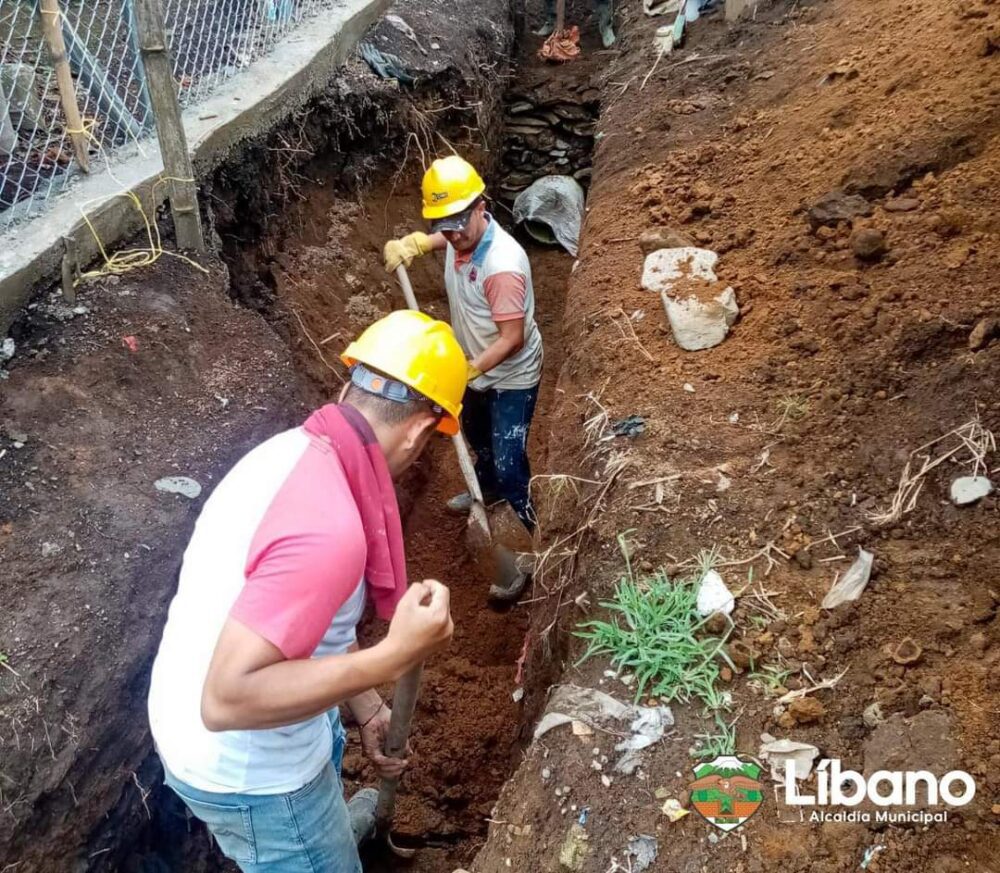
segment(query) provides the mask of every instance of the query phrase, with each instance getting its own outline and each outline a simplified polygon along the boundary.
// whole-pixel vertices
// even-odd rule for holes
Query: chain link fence
[[[155,126],[139,50],[133,0],[0,0],[0,231],[37,214],[84,169],[98,173],[114,160],[114,152],[132,143],[139,147]],[[266,53],[291,30],[306,23],[310,17],[336,5],[339,0],[160,0],[168,37],[173,72],[182,107],[198,104],[229,78]],[[76,112],[79,128],[70,122]]]

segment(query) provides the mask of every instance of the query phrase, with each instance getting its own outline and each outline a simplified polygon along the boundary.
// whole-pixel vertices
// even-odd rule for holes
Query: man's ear
[[[438,420],[435,415],[428,413],[422,413],[412,416],[407,426],[406,437],[406,449],[422,446],[437,427]]]

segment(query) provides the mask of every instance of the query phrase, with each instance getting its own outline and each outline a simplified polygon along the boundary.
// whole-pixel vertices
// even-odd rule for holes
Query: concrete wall
[[[185,129],[196,172],[202,174],[219,164],[238,141],[264,133],[321,90],[356,47],[357,42],[390,5],[392,0],[345,0],[341,6],[294,33],[270,54],[227,82],[211,98],[185,112]],[[130,156],[115,155],[108,170],[76,180],[41,217],[19,224],[0,237],[0,337],[4,334],[36,288],[59,278],[67,237],[73,241],[81,267],[100,257],[99,244],[84,219],[85,214],[108,252],[143,228],[143,218],[127,194],[136,194],[150,218],[165,198],[167,185],[155,183],[162,172],[162,163],[155,137]]]

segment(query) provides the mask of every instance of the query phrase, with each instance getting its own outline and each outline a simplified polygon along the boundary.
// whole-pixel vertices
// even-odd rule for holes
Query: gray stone
[[[828,193],[819,199],[808,211],[808,216],[811,226],[815,229],[821,226],[834,226],[840,222],[849,222],[858,217],[864,217],[872,214],[872,206],[865,198],[859,195],[849,195],[838,189]]]
[[[195,480],[191,478],[182,476],[175,476],[161,478],[154,483],[154,487],[159,491],[166,493],[178,494],[189,499],[196,499],[201,493],[201,485]]]
[[[951,483],[950,495],[952,502],[958,506],[968,505],[974,503],[993,492],[993,484],[988,478],[981,476],[964,476],[956,479]]]
[[[978,321],[969,335],[968,346],[971,351],[977,351],[985,347],[992,339],[1000,334],[1000,319],[992,317],[984,317]]]

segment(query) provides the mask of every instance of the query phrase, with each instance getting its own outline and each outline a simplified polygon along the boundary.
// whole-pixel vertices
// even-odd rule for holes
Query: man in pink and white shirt
[[[343,355],[352,377],[339,402],[319,409],[300,427],[281,433],[249,452],[222,480],[206,502],[184,555],[179,583],[153,667],[148,705],[151,730],[169,785],[210,829],[223,852],[244,870],[272,873],[362,873],[355,841],[373,820],[374,799],[369,789],[345,805],[339,771],[345,741],[337,706],[344,704],[361,728],[362,747],[381,775],[398,777],[406,763],[382,754],[390,713],[374,688],[396,679],[449,640],[452,630],[447,589],[435,580],[407,586],[401,522],[392,481],[418,457],[435,430],[456,433],[466,379],[466,360],[448,324],[405,310],[375,323]],[[355,632],[368,598],[380,616],[391,621],[386,638],[367,649],[358,649]]]

